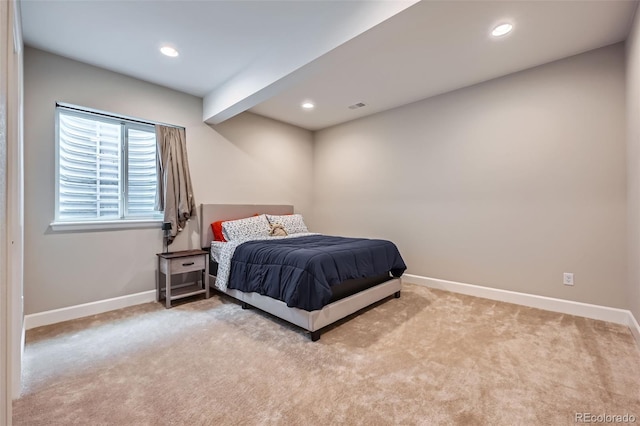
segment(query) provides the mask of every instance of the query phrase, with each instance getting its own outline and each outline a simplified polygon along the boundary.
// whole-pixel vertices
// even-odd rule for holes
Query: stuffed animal
[[[270,236],[287,236],[288,234],[285,229],[283,225],[276,223],[272,224],[271,225],[271,229],[269,233]]]

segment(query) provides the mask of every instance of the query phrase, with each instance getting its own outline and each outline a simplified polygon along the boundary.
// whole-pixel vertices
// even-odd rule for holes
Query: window
[[[57,154],[55,224],[74,222],[93,223],[156,220],[162,220],[162,212],[155,210],[157,183],[156,156],[156,139],[154,125],[96,112],[58,105],[56,111]]]

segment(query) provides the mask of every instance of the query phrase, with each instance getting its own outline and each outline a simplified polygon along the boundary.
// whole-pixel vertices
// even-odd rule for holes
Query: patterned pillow
[[[259,237],[268,237],[271,227],[269,222],[264,214],[239,220],[225,221],[222,225],[223,233],[226,240],[229,241],[254,238]]]
[[[285,215],[267,215],[266,216],[268,220],[272,224],[278,224],[282,225],[288,234],[303,233],[309,232],[303,220],[303,216],[299,214]]]

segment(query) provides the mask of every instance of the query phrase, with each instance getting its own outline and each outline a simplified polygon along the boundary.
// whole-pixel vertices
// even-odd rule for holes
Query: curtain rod
[[[71,110],[83,112],[90,112],[90,113],[110,118],[119,119],[142,124],[155,125],[160,125],[173,128],[186,129],[182,126],[174,125],[155,121],[147,120],[143,120],[127,116],[110,113],[103,111],[85,107],[76,106],[76,105],[59,102],[56,102],[56,106]]]

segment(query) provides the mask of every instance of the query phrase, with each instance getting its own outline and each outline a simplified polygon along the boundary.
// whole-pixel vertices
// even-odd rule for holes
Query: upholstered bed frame
[[[287,306],[284,302],[256,293],[247,293],[232,289],[227,289],[225,293],[242,302],[242,306],[251,305],[311,332],[311,341],[317,341],[320,337],[320,330],[325,327],[376,302],[393,295],[399,298],[401,289],[401,278],[393,278],[385,282],[324,306],[322,310],[309,311]],[[201,248],[209,252],[213,237],[210,223],[219,220],[231,220],[251,216],[257,213],[278,214],[293,214],[293,206],[287,205],[241,205],[219,204],[201,204],[200,212]],[[214,288],[215,276],[209,274],[209,285]]]

